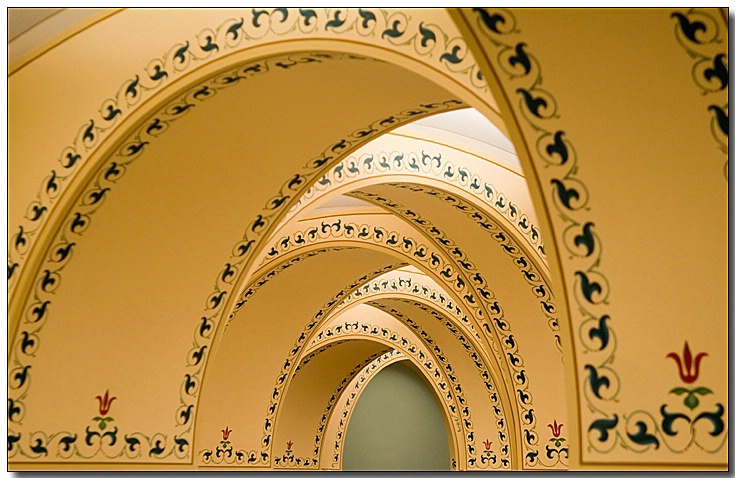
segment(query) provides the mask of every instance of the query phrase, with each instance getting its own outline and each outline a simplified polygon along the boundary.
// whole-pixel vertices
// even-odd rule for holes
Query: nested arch
[[[307,227],[308,231],[313,231],[313,233],[295,233],[290,236],[291,240],[285,245],[286,241],[279,239],[273,242],[279,247],[285,249],[265,258],[272,262],[276,257],[283,261],[290,256],[298,254],[300,250],[308,250],[308,247],[322,247],[328,244],[335,245],[339,244],[343,247],[364,247],[373,249],[379,248],[395,254],[403,260],[414,262],[420,267],[424,267],[421,262],[417,262],[418,256],[411,253],[424,250],[424,246],[420,246],[414,239],[409,239],[410,247],[404,251],[402,242],[395,238],[391,247],[391,233],[385,231],[378,234],[366,233],[360,238],[360,227],[352,226],[346,218],[337,222],[336,218],[329,222],[318,222],[310,221],[317,227]],[[258,279],[255,283],[256,289],[250,288],[242,294],[237,306],[245,305],[255,295],[255,291],[266,283],[266,279]],[[461,303],[464,310],[471,310],[465,299],[453,292],[448,292],[447,298],[457,304],[457,311]],[[434,265],[435,271],[430,271],[440,283],[444,283],[447,279],[437,272],[445,268]],[[471,325],[465,315],[455,319],[461,328]],[[312,321],[300,336],[300,340],[309,337],[309,331],[315,329]],[[481,338],[477,336],[472,338],[477,350],[483,350]],[[516,437],[514,433],[505,432],[506,438],[512,440]],[[451,291],[453,287],[451,281],[444,286]],[[497,390],[498,395],[503,395],[504,391],[502,387]],[[497,405],[499,413],[506,405]],[[511,423],[506,421],[503,426],[512,427]],[[344,238],[344,229],[351,230]],[[317,317],[325,316],[321,310]],[[263,276],[271,275],[271,273],[263,272]],[[337,297],[348,295],[341,292]],[[533,423],[532,416],[527,423]],[[498,373],[494,373],[496,377],[502,377]],[[384,225],[387,218],[381,220]],[[362,228],[365,232],[371,228]],[[440,300],[445,302],[445,295]],[[263,266],[264,271],[269,270]],[[493,363],[491,358],[488,363]],[[299,350],[296,348],[291,352]],[[426,255],[425,252],[419,255]],[[491,364],[489,368],[494,368]],[[502,400],[507,403],[507,399]]]
[[[218,97],[215,86],[191,85],[199,78],[220,69],[219,84],[246,83],[235,76],[259,73],[267,68],[254,63],[238,72],[233,66],[235,62],[259,51],[255,48],[229,56],[227,61],[217,63],[211,48],[205,56],[214,60],[196,63],[193,42],[185,48],[185,43],[178,44],[161,60],[152,61],[145,70],[148,79],[140,75],[124,82],[117,97],[103,103],[102,120],[93,121],[81,128],[79,137],[63,153],[60,159],[63,170],[55,171],[46,179],[36,211],[46,208],[44,214],[28,219],[37,229],[25,228],[15,235],[13,242],[35,252],[29,264],[40,265],[39,274],[24,271],[25,253],[9,259],[11,322],[22,315],[26,318],[17,334],[40,344],[40,327],[45,324],[63,290],[59,285],[63,271],[84,246],[80,233],[89,236],[92,217],[100,217],[104,209],[99,206],[110,202],[113,187],[117,190],[131,171],[132,160],[136,161],[155,148],[153,140],[168,127],[166,137],[178,126],[172,123],[178,118],[194,117],[204,103]],[[164,452],[147,456],[154,459],[164,456],[174,458],[174,446],[188,456],[190,424],[196,412],[190,397],[199,393],[194,378],[200,371],[187,369],[182,384],[184,402],[175,414],[176,445],[171,434],[163,433]],[[331,154],[348,149],[357,142],[401,121],[400,115],[393,111],[375,120],[367,121],[354,132],[354,137],[343,138],[333,143],[311,165],[323,164]],[[292,191],[306,185],[308,176],[297,174],[284,183],[280,193],[267,196],[266,214],[253,214],[254,219],[248,226],[251,234],[258,234],[271,225],[267,215],[274,209],[288,206]],[[195,341],[200,340],[196,347],[188,352],[187,366],[203,366],[207,362],[209,333],[201,334],[197,330],[216,328],[219,317],[211,315],[196,320]],[[248,265],[229,263],[220,275],[216,291],[207,298],[207,310],[218,313],[220,303],[227,300],[225,290],[232,273],[242,274]],[[428,114],[433,110],[462,105],[452,99],[432,98],[404,110],[406,119]],[[24,345],[14,357],[20,365],[10,371],[12,375],[19,373],[33,374],[38,368],[39,354],[28,356]],[[212,31],[214,36],[201,36],[200,48],[210,45],[220,36],[229,38],[227,45],[237,39],[240,27],[237,21]],[[301,62],[311,64],[320,61],[313,57],[293,57],[272,63],[285,71]],[[25,409],[23,402],[28,390],[26,381],[11,389],[16,405]],[[235,247],[234,258],[239,253],[250,255],[255,249],[253,239],[247,238]],[[283,45],[261,49],[259,54],[272,54]],[[21,280],[25,285],[16,288],[16,273],[29,278]],[[167,103],[174,91],[183,91],[183,95]],[[454,83],[437,78],[437,82],[456,89]],[[180,72],[185,80],[171,81]],[[37,454],[25,454],[30,459],[42,458]],[[33,238],[38,238],[37,244],[27,248]],[[140,96],[147,96],[146,102],[139,100]],[[301,43],[299,48],[306,48],[308,43]],[[76,201],[81,209],[71,207]],[[397,37],[385,36],[380,41]],[[126,137],[126,131],[132,131],[132,135]],[[11,430],[12,437],[20,436]],[[194,65],[202,68],[190,69]]]

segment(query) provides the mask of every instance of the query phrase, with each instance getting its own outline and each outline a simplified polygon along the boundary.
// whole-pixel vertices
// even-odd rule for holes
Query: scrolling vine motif
[[[342,161],[329,171],[306,191],[297,204],[288,214],[295,214],[300,207],[318,197],[320,193],[338,185],[347,183],[362,178],[389,173],[400,173],[434,178],[457,186],[471,193],[496,210],[504,217],[523,235],[539,254],[542,260],[546,259],[541,233],[524,212],[494,185],[486,181],[467,167],[442,157],[440,153],[435,154],[422,150],[420,155],[414,152],[393,151],[389,153],[364,153],[358,157],[350,156]]]
[[[585,211],[589,211],[589,192],[579,176],[578,158],[572,142],[564,130],[554,129],[550,122],[559,117],[557,103],[552,94],[541,87],[542,76],[540,63],[530,51],[527,43],[513,38],[519,31],[514,15],[507,9],[477,9],[473,10],[480,31],[496,50],[497,71],[513,84],[521,117],[530,127],[535,139],[536,154],[543,162],[550,176],[549,183],[553,192],[552,203],[565,227],[563,243],[574,263],[573,299],[582,318],[577,325],[577,336],[586,354],[584,368],[587,375],[583,383],[583,394],[591,413],[610,417],[602,408],[616,400],[620,390],[620,381],[612,366],[617,345],[615,335],[610,325],[611,317],[605,311],[610,291],[608,281],[601,271],[602,242],[595,229],[595,223],[585,218]],[[601,440],[606,440],[608,436],[601,436]]]
[[[301,352],[315,327],[321,322],[341,299],[365,281],[396,268],[404,266],[405,262],[387,265],[375,271],[362,276],[339,292],[318,311],[297,339],[282,367],[281,372],[275,381],[275,385],[267,411],[264,423],[260,450],[238,450],[235,454],[235,463],[247,465],[267,465],[271,463],[270,448],[272,438],[273,426],[284,390],[287,385],[292,368],[298,363]],[[308,251],[286,260],[257,277],[240,296],[235,308],[228,318],[227,326],[236,317],[237,313],[250,299],[254,294],[280,273],[288,269],[299,262],[323,253],[345,248],[321,248],[316,250]],[[203,449],[197,453],[204,464],[212,463],[212,455],[206,455],[207,449]]]
[[[406,358],[399,350],[392,350],[374,360],[367,366],[360,369],[358,379],[354,381],[354,385],[349,396],[345,401],[342,408],[337,415],[348,423],[352,407],[359,397],[360,391],[367,383],[371,375],[389,365]],[[341,455],[341,450],[344,440],[344,430],[340,429],[335,436],[336,439],[332,459],[332,467],[339,467]],[[324,415],[330,412],[335,402],[331,400]],[[352,380],[356,374],[354,374],[349,378]],[[345,387],[340,386],[340,392]]]
[[[425,372],[426,376],[433,381],[454,426],[455,432],[463,431],[467,439],[466,443],[468,456],[472,457],[475,453],[473,426],[470,409],[462,389],[452,368],[441,351],[433,354],[428,350],[424,350],[405,337],[383,326],[367,323],[356,320],[337,324],[319,331],[312,344],[316,346],[321,342],[335,340],[341,336],[349,337],[364,335],[381,339],[390,343],[408,357],[413,357]],[[427,348],[438,348],[435,342],[425,332],[421,339]],[[333,463],[339,463],[339,447],[342,441],[338,438],[335,442],[335,448],[333,456]],[[338,430],[343,432],[347,416],[339,417]],[[389,311],[399,313],[398,311]]]
[[[726,156],[724,167],[724,177],[728,180],[729,113],[728,88],[729,79],[727,45],[721,36],[721,29],[716,18],[704,10],[692,8],[683,13],[679,12],[672,13],[670,17],[676,21],[675,34],[676,40],[694,62],[691,73],[694,83],[704,96],[710,95],[717,96],[707,107],[707,111],[710,118],[710,131],[719,148]]]
[[[381,296],[396,297],[406,296],[405,302],[428,313],[448,330],[460,343],[477,369],[484,383],[496,420],[503,459],[500,463],[481,459],[478,465],[476,457],[471,457],[468,461],[469,466],[483,468],[497,464],[504,467],[508,466],[509,447],[506,421],[492,377],[481,356],[468,338],[464,335],[456,324],[448,320],[447,316],[459,317],[463,315],[461,309],[445,298],[441,291],[433,288],[429,282],[419,275],[400,272],[400,275],[378,277],[356,289],[340,303],[336,311],[356,302],[369,300],[368,304],[390,313],[404,322],[420,336],[426,338],[427,334],[413,319],[392,308],[388,308],[378,300]],[[514,377],[514,380],[522,383],[526,381],[525,373]],[[416,299],[430,302],[434,305],[430,308]],[[442,310],[445,315],[439,314],[435,308]]]
[[[186,71],[268,38],[288,35],[338,37],[357,33],[357,37],[384,44],[392,49],[404,50],[456,78],[472,90],[487,91],[487,84],[464,40],[459,36],[450,37],[439,25],[423,21],[420,14],[414,14],[413,18],[398,10],[368,9],[298,9],[276,8],[243,10],[243,17],[229,19],[214,28],[205,28],[193,37],[172,45],[162,57],[153,59],[138,73],[124,81],[114,96],[103,101],[96,116],[81,126],[71,144],[63,148],[58,158],[61,167],[53,169],[42,181],[36,198],[27,207],[23,222],[8,243],[8,290],[12,291],[31,245],[54,204],[64,191],[66,186],[94,152],[104,138],[148,96],[171,82]],[[222,77],[223,85],[238,84],[249,71],[258,72],[257,65],[250,71],[247,66],[240,73]],[[193,89],[195,99],[207,98],[212,94],[211,87],[199,85]],[[131,156],[149,144],[141,140],[123,146]],[[282,59],[277,66],[286,69],[298,64],[291,59]],[[159,133],[166,125],[154,122],[147,126]],[[185,113],[193,104],[180,104],[175,114]]]
[[[551,288],[540,273],[534,267],[534,262],[523,254],[523,250],[493,218],[487,216],[470,204],[452,195],[440,190],[416,184],[396,183],[386,183],[385,185],[400,189],[407,189],[414,192],[422,192],[450,204],[456,209],[464,214],[488,233],[501,247],[502,251],[513,259],[514,265],[518,267],[525,281],[530,285],[532,293],[538,300],[549,327],[554,333],[555,345],[562,353],[561,340],[559,334],[559,326]],[[429,233],[436,235],[436,230],[428,220],[421,218],[418,214],[395,203],[389,199],[376,194],[362,191],[353,191],[347,194],[373,203],[404,217]],[[448,247],[447,238],[442,236],[438,241],[443,245]]]

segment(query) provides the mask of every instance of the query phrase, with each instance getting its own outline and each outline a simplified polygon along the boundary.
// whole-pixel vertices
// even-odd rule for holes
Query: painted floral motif
[[[695,85],[700,91],[703,97],[707,97],[706,114],[700,115],[709,121],[711,134],[717,146],[726,157],[723,170],[725,179],[728,180],[729,109],[728,96],[729,71],[727,44],[727,24],[722,28],[715,15],[710,15],[706,10],[693,8],[685,11],[674,12],[670,16],[675,25],[674,30],[676,40],[693,61],[691,75]],[[723,29],[726,35],[720,35]]]
[[[93,421],[97,421],[100,430],[104,430],[109,422],[115,420],[111,417],[108,417],[107,414],[109,413],[112,403],[117,397],[114,396],[110,397],[109,394],[109,390],[106,390],[104,396],[99,395],[95,397],[99,404],[99,412],[100,416],[93,418]]]
[[[688,344],[685,340],[683,355],[680,356],[672,352],[667,355],[667,358],[671,358],[675,360],[677,364],[681,380],[687,384],[692,384],[699,378],[699,369],[701,360],[709,354],[704,352],[698,353],[692,360],[692,355]],[[695,409],[699,404],[699,400],[696,395],[701,395],[712,394],[711,390],[705,387],[698,387],[690,389],[683,387],[675,387],[668,392],[677,395],[686,395],[684,399],[684,405],[691,410]]]
[[[546,425],[552,430],[553,439],[552,437],[549,441],[553,443],[556,448],[561,447],[562,442],[566,441],[566,439],[561,437],[561,430],[564,424],[558,424],[554,418],[553,424]],[[567,448],[564,448],[556,450],[558,452],[568,452]],[[547,445],[547,455],[549,448]]]

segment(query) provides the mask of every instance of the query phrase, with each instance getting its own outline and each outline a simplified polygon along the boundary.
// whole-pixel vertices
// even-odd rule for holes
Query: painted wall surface
[[[433,470],[446,471],[450,470],[448,439],[441,415],[432,393],[406,362],[400,362],[389,366],[379,372],[364,389],[352,413],[345,440],[342,462],[343,471],[369,470]]]
[[[380,359],[412,361],[428,384],[444,424],[450,469],[723,469],[729,465],[728,325],[728,12],[716,9],[261,9],[111,10],[8,70],[8,452],[10,468],[340,469],[343,439],[360,386]],[[466,144],[430,135],[430,128],[410,128],[414,120],[472,106],[510,136],[522,168],[506,165]],[[346,197],[368,207],[329,209],[329,201]],[[431,458],[433,453],[416,449],[403,456]]]

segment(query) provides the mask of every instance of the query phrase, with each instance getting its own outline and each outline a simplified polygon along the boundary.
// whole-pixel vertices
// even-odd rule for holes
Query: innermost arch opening
[[[346,432],[342,462],[342,470],[432,470],[449,471],[451,466],[449,449],[450,443],[440,409],[432,392],[419,376],[410,362],[400,362],[388,366],[373,377],[361,394],[353,410]]]

